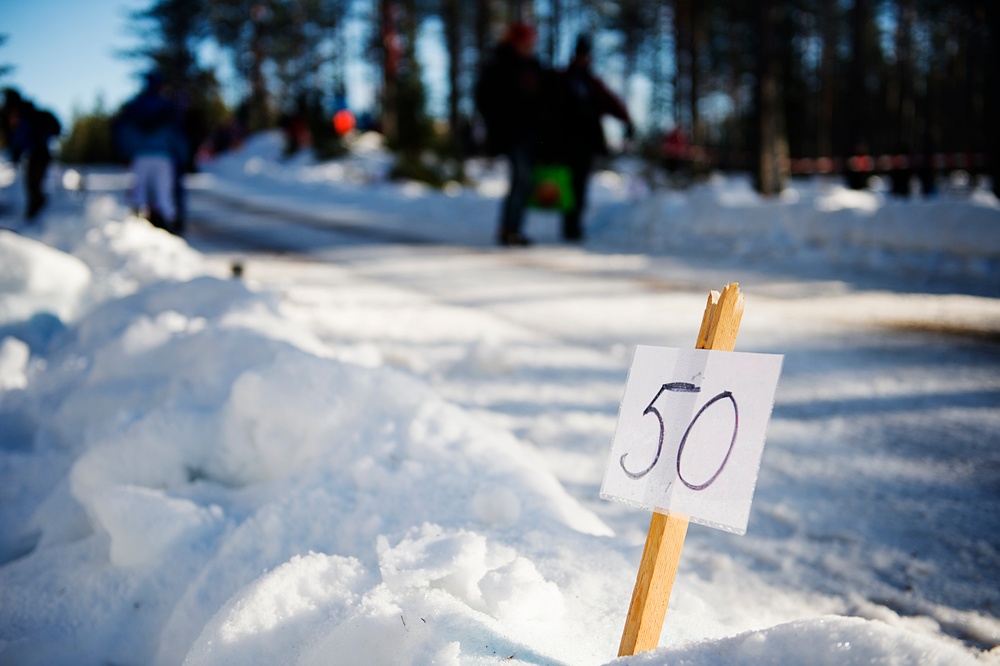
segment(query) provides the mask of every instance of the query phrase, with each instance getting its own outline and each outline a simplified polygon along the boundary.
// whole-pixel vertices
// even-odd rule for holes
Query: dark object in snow
[[[61,125],[53,113],[37,107],[12,88],[6,88],[3,106],[0,110],[0,130],[9,150],[11,161],[16,164],[25,157],[25,186],[26,202],[25,217],[30,223],[47,203],[43,185],[51,159],[49,141],[61,133]]]

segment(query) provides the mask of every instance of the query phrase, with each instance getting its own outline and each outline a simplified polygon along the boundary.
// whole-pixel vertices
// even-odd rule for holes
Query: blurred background
[[[997,35],[1000,30],[1000,4],[994,0],[395,0],[170,0],[76,3],[42,0],[6,7],[0,46],[0,83],[57,112],[63,125],[58,156],[65,163],[115,162],[109,129],[122,103],[141,88],[142,75],[157,68],[185,110],[185,129],[200,158],[233,148],[250,133],[281,126],[321,159],[339,154],[347,131],[379,131],[398,157],[397,175],[437,183],[462,179],[464,159],[482,152],[482,127],[474,108],[473,91],[479,69],[507,25],[520,20],[538,27],[537,55],[545,67],[565,67],[578,34],[593,38],[595,71],[625,100],[638,128],[633,141],[622,141],[620,125],[607,128],[619,149],[627,148],[655,164],[678,163],[693,179],[712,170],[747,171],[762,194],[777,194],[793,174],[841,174],[853,187],[863,187],[871,173],[895,174],[932,180],[935,172],[958,169],[997,183],[1000,105]],[[65,100],[56,78],[69,72],[75,86],[90,86],[92,98]],[[98,47],[106,58],[82,64],[83,46]]]

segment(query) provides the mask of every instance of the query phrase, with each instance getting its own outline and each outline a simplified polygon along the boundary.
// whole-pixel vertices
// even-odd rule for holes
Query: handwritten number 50
[[[738,431],[739,413],[737,402],[730,391],[722,391],[703,405],[691,421],[680,441],[676,461],[677,476],[685,486],[696,491],[704,490],[714,482],[725,468],[734,447]],[[732,407],[734,419],[731,439],[725,456],[716,471],[703,483],[695,484],[688,481],[681,472],[681,460],[690,434],[700,417],[711,407],[717,403],[728,399]],[[658,462],[662,452],[665,428],[662,414],[654,405],[664,392],[699,393],[701,388],[686,382],[671,382],[663,385],[643,412],[643,416],[651,413],[655,415],[659,424],[658,442],[655,455],[651,463],[644,469],[634,473],[625,467],[625,462],[628,452],[622,455],[619,462],[622,469],[630,478],[639,479],[648,474]]]

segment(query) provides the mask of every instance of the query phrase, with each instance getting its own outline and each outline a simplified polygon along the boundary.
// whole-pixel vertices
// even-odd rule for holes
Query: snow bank
[[[109,195],[90,200],[84,218],[52,216],[44,227],[31,235],[0,229],[0,338],[7,332],[33,343],[48,339],[54,329],[74,320],[105,299],[129,295],[143,285],[160,280],[184,281],[206,273],[202,258],[182,240],[133,217]]]
[[[281,131],[276,130],[253,135],[239,149],[221,155],[204,165],[209,172],[231,181],[247,179],[266,180],[276,180],[300,186],[319,183],[357,185],[383,182],[387,179],[393,163],[392,154],[383,147],[381,135],[373,132],[362,134],[352,139],[349,145],[350,151],[345,157],[321,163],[317,162],[307,150],[288,156],[284,155],[284,139]]]
[[[322,355],[323,344],[282,321],[270,296],[253,293],[241,282],[202,277],[187,281],[151,280],[126,297],[108,299],[81,317],[30,361],[47,370],[24,382],[25,352],[12,337],[3,346],[5,393],[0,424],[21,430],[18,445],[6,440],[0,457],[5,478],[22,472],[33,477],[16,494],[17,511],[4,516],[0,651],[11,663],[181,663],[190,649],[189,663],[273,664],[321,662],[331,649],[371,662],[380,653],[396,663],[426,663],[431,656],[466,658],[482,651],[481,637],[492,636],[493,647],[536,644],[540,654],[579,650],[550,629],[565,615],[566,596],[541,570],[571,578],[594,575],[554,559],[535,543],[578,535],[615,562],[618,557],[602,539],[611,530],[571,498],[531,449],[438,398],[425,384],[388,369],[356,366]],[[143,283],[128,267],[157,264],[124,260],[118,241],[132,248],[122,222],[109,221],[105,228],[85,234],[91,273],[119,270]],[[31,241],[30,252],[88,275],[85,264]],[[152,258],[170,250],[171,239],[148,232]],[[32,301],[34,282],[25,281],[19,296]]]
[[[40,242],[7,230],[0,230],[0,325],[7,325],[28,320],[41,313],[50,313],[62,319],[71,319],[76,313],[77,306],[83,293],[90,285],[92,277],[89,267],[80,259],[52,248]]]
[[[669,651],[669,661],[662,661],[662,655],[648,654],[622,659],[614,663],[632,666],[650,666],[668,663],[672,666],[713,666],[736,663],[746,666],[762,666],[780,663],[807,663],[819,666],[839,666],[846,663],[894,666],[924,666],[965,663],[969,658],[961,649],[921,637],[877,621],[831,616],[783,624],[763,631],[751,632],[732,637]],[[775,654],[785,657],[776,659]]]
[[[216,276],[183,241],[129,217],[109,199],[97,197],[84,220],[53,220],[37,238],[0,232],[0,645],[0,662],[18,664],[400,664],[569,664],[864,663],[979,664],[958,640],[874,619],[814,615],[828,601],[794,604],[795,592],[778,594],[753,569],[763,565],[693,548],[667,620],[671,630],[662,648],[642,656],[614,660],[640,549],[611,537],[609,527],[567,493],[532,446],[442,398],[425,382],[382,365],[374,354],[362,366],[283,316],[276,297]],[[828,242],[846,257],[860,222],[891,206],[864,194],[824,191],[811,203],[762,203],[746,187],[717,185],[641,201],[619,229],[595,226],[599,238],[628,237],[632,248],[717,239],[731,245],[755,228],[743,251],[815,243],[809,222],[792,224],[794,209],[846,217],[841,240]],[[379,184],[355,196],[389,212],[405,199],[452,212],[437,223],[452,226],[463,211],[496,206],[482,197],[437,195]],[[262,149],[239,166],[248,177],[300,182],[311,163],[290,165],[299,175],[279,171],[276,158]],[[996,640],[994,619],[945,608],[929,615],[986,641]],[[499,362],[489,346],[471,349],[468,376],[494,371]],[[848,567],[857,560],[831,558],[826,567]],[[697,227],[686,236],[674,214]],[[260,171],[246,174],[255,156]]]
[[[982,189],[969,197],[948,196],[929,200],[897,200],[876,191],[853,191],[834,181],[822,179],[797,181],[777,199],[766,199],[755,193],[747,179],[715,177],[683,194],[676,192],[659,193],[637,202],[617,221],[627,227],[616,232],[626,239],[643,238],[650,251],[683,252],[727,251],[749,259],[787,259],[809,262],[820,260],[838,267],[856,266],[883,271],[927,275],[966,276],[1000,280],[1000,201]]]

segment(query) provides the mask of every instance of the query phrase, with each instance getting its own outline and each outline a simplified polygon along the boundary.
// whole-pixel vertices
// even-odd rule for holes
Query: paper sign
[[[615,436],[601,489],[601,497],[661,512],[677,514],[696,522],[739,534],[745,534],[783,356],[779,355],[637,346],[621,403]]]

